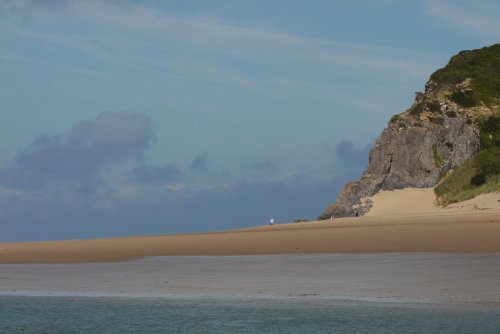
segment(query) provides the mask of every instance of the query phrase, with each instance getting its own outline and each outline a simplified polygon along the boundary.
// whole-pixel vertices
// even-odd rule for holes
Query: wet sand
[[[241,256],[186,256],[160,257],[114,263],[63,264],[42,265],[38,264],[0,265],[0,296],[55,296],[120,297],[191,298],[281,298],[333,300],[346,300],[419,303],[462,304],[500,306],[500,254],[467,254],[395,253],[373,254],[362,253],[358,254],[320,254]]]

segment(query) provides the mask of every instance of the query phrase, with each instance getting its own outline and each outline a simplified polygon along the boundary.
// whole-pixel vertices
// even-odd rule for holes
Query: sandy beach
[[[0,263],[65,263],[118,261],[157,256],[180,255],[248,255],[313,253],[355,253],[378,252],[392,253],[409,252],[500,253],[500,193],[482,195],[472,200],[446,208],[437,208],[432,204],[433,198],[431,189],[406,189],[401,191],[383,192],[374,196],[372,212],[363,217],[337,219],[324,221],[284,224],[210,233],[82,240],[14,243],[0,243]]]
[[[396,252],[444,252],[467,253],[491,253],[500,252],[500,217],[498,213],[480,212],[479,213],[420,216],[392,217],[379,218],[373,217],[341,219],[330,221],[270,226],[216,233],[123,238],[65,241],[18,243],[0,243],[0,263],[65,263],[115,261],[154,256],[179,255],[249,255],[272,254],[310,253]]]

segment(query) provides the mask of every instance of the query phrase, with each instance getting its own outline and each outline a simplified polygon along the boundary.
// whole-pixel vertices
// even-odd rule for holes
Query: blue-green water
[[[458,307],[418,306],[381,303],[333,302],[285,300],[189,300],[86,298],[0,297],[0,333],[147,333],[345,333],[448,333],[459,334],[463,333],[494,334],[500,333],[500,310],[477,307]]]

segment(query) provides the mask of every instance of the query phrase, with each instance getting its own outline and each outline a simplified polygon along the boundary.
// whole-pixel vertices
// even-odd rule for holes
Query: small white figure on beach
[[[270,225],[274,225],[275,221],[273,217],[272,216],[269,220]]]

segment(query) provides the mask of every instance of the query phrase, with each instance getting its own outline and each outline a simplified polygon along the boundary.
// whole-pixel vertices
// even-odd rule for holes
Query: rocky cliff
[[[433,73],[426,85],[424,93],[416,93],[415,101],[410,108],[401,114],[393,116],[388,125],[379,136],[370,152],[368,166],[359,181],[347,183],[335,204],[329,207],[321,218],[364,215],[370,208],[371,202],[365,199],[381,190],[390,190],[410,187],[425,188],[434,186],[447,171],[463,164],[477,154],[481,148],[480,143],[478,120],[497,111],[500,98],[500,43],[487,48],[469,51],[463,51],[451,58],[447,66]]]

